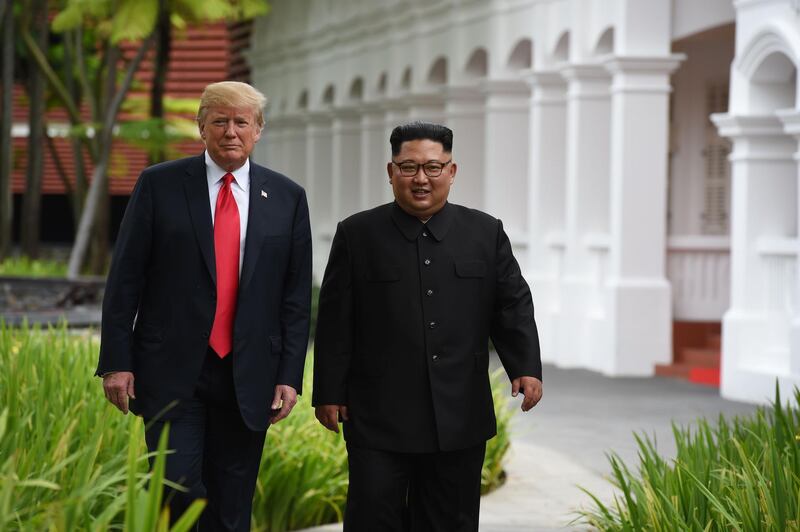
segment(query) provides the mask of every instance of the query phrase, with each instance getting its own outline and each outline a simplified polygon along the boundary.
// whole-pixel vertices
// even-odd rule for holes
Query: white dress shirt
[[[250,164],[248,158],[241,167],[231,172],[234,178],[231,184],[231,190],[239,212],[240,228],[239,274],[241,275],[244,254],[249,208],[249,199],[250,177],[249,172]],[[212,224],[214,224],[216,204],[219,192],[223,184],[223,178],[227,171],[217,165],[206,151],[204,154],[207,173]]]

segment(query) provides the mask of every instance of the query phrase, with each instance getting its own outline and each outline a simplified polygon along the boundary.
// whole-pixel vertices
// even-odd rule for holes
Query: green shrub
[[[167,515],[159,515],[163,469],[164,441],[152,475],[148,473],[147,455],[142,436],[142,424],[132,416],[123,417],[103,400],[98,400],[99,384],[91,375],[92,362],[96,355],[97,344],[87,335],[74,336],[64,327],[45,331],[8,328],[0,321],[0,530],[100,530],[123,528],[130,532],[167,531]],[[188,529],[202,510],[201,504],[191,509],[172,530],[177,532]]]
[[[616,455],[610,455],[614,483],[620,492],[609,506],[593,496],[594,508],[580,512],[584,521],[602,530],[621,531],[647,530],[666,531],[771,531],[800,530],[800,410],[781,405],[780,396],[776,389],[776,399],[770,408],[759,408],[754,415],[729,421],[722,416],[715,427],[702,419],[695,429],[672,426],[677,448],[676,458],[669,463],[657,454],[655,445],[649,438],[637,435],[640,462],[636,474]],[[795,390],[795,401],[800,404],[800,392]]]
[[[8,257],[0,263],[0,276],[50,277],[64,277],[66,274],[67,266],[64,262],[53,260],[47,260],[31,259],[26,256],[18,256],[16,257]]]
[[[0,321],[0,501],[0,530],[60,530],[69,531],[119,529],[138,531],[166,529],[164,515],[158,516],[163,470],[155,467],[149,490],[145,489],[150,478],[140,418],[122,415],[103,398],[99,380],[92,376],[97,354],[97,342],[89,332],[75,334],[64,327],[45,330],[7,327]],[[347,491],[347,462],[343,438],[323,429],[315,419],[310,403],[312,363],[309,355],[306,367],[305,392],[289,418],[270,428],[254,500],[253,527],[257,530],[288,530],[341,520]],[[499,435],[488,443],[482,481],[485,490],[502,483],[502,458],[508,446],[508,422],[511,416],[507,380],[498,373],[493,376]],[[194,507],[175,530],[183,530],[195,520],[200,508]]]

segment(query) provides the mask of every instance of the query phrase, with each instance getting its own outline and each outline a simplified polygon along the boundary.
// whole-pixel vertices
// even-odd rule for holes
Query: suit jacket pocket
[[[134,335],[136,338],[152,342],[153,341],[159,342],[162,340],[163,330],[161,327],[150,323],[137,321],[134,328]]]
[[[366,280],[369,282],[390,282],[399,281],[401,277],[401,274],[399,266],[391,266],[383,265],[369,268],[366,273]]]
[[[134,340],[134,344],[138,346],[142,351],[155,351],[161,346],[163,339],[163,329],[160,327],[150,323],[137,321],[134,330],[133,336]]]
[[[486,264],[484,261],[476,260],[467,260],[465,261],[457,261],[455,264],[455,271],[457,276],[461,278],[483,278],[486,273]]]

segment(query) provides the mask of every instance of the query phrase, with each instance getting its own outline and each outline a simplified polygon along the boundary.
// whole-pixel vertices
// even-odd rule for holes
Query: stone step
[[[706,348],[687,347],[680,351],[679,358],[676,362],[687,364],[693,366],[711,368],[720,368],[721,353],[718,349]]]

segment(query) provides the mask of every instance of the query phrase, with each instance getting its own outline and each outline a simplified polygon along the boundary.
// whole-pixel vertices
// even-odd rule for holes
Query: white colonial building
[[[270,97],[268,126],[256,159],[297,179],[308,191],[315,242],[315,276],[320,280],[337,220],[392,199],[384,168],[390,156],[388,134],[396,124],[417,118],[444,123],[454,129],[454,156],[460,167],[450,200],[481,209],[503,219],[533,293],[542,339],[544,360],[563,367],[584,367],[611,375],[651,375],[657,366],[703,358],[697,349],[683,360],[673,359],[674,334],[693,336],[692,324],[722,323],[722,394],[728,397],[762,402],[773,395],[776,377],[789,390],[800,381],[800,310],[798,306],[798,197],[800,122],[797,73],[800,62],[800,0],[272,0],[272,14],[256,22],[250,54],[253,82]]]

